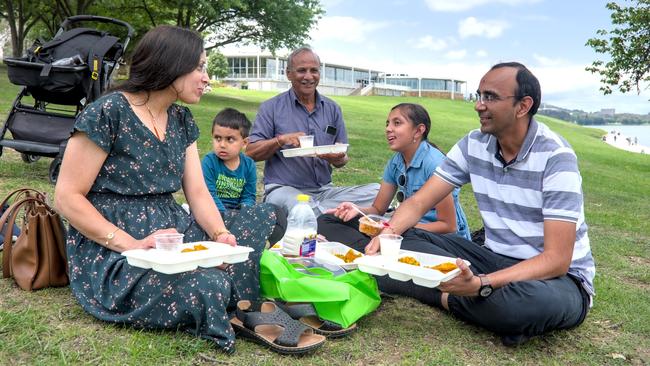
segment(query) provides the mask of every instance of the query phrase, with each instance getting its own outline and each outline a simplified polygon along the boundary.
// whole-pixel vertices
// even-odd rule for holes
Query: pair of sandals
[[[339,325],[319,318],[312,305],[303,303],[295,304],[285,304],[278,302],[267,301],[263,302],[253,302],[246,300],[238,301],[235,317],[230,320],[233,329],[241,336],[263,345],[278,353],[285,354],[303,354],[316,350],[324,344],[326,337],[335,338],[345,336],[356,330],[356,323],[347,328],[343,328]]]

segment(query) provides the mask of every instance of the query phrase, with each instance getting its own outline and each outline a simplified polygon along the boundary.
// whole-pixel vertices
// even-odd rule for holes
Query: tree
[[[206,36],[206,49],[208,50],[233,43],[253,43],[273,51],[282,47],[292,48],[304,44],[310,29],[320,17],[323,11],[318,0],[181,0],[177,1],[163,0],[145,2],[150,6],[142,6],[142,11],[147,14],[153,25],[162,24],[173,24],[198,31]]]
[[[10,33],[8,25],[4,20],[0,20],[0,58],[1,60],[4,56],[4,47],[6,43],[7,40],[9,39]]]
[[[77,15],[92,14],[90,10],[96,1],[94,0],[42,0],[46,5],[48,11],[42,12],[41,17],[40,15],[41,24],[49,35],[53,36],[58,29],[61,22],[65,19],[71,16]]]
[[[586,70],[596,74],[600,74],[602,85],[599,89],[605,94],[612,94],[612,87],[616,87],[623,93],[630,92],[634,87],[639,95],[642,85],[650,81],[650,0],[627,0],[636,4],[626,7],[610,1],[606,6],[612,13],[611,17],[614,29],[610,31],[600,29],[596,33],[603,38],[590,38],[585,45],[591,46],[597,53],[609,54],[610,61],[595,60]]]
[[[36,0],[3,0],[0,4],[0,17],[6,19],[10,29],[12,49],[12,55],[15,57],[22,57],[25,40],[31,28],[39,21],[40,9],[40,1]]]
[[[222,54],[216,50],[212,50],[209,55],[207,60],[208,66],[208,73],[210,77],[223,78],[228,75],[228,65],[227,58]]]

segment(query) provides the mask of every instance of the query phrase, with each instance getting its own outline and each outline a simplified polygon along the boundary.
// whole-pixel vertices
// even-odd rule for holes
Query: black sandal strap
[[[323,323],[317,330],[326,331],[339,331],[345,328],[334,322],[323,319],[319,317],[314,307],[311,303],[307,303],[293,304],[289,305],[284,303],[279,302],[275,302],[277,306],[283,310],[292,318],[298,320],[303,317],[314,316],[318,318]]]
[[[287,347],[295,347],[298,345],[300,336],[309,328],[305,326],[301,323],[293,319],[276,305],[274,312],[261,312],[261,303],[252,303],[248,309],[237,309],[237,316],[242,322],[246,328],[254,331],[256,326],[269,324],[278,325],[284,328],[283,333],[273,342],[279,345]]]

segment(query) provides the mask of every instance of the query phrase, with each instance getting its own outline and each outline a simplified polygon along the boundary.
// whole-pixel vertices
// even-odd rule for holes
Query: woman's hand
[[[328,210],[324,213],[332,214],[341,220],[346,222],[359,215],[359,212],[355,208],[354,204],[350,202],[342,202],[339,206],[333,209]]]
[[[225,232],[220,234],[214,239],[218,242],[228,244],[234,247],[237,246],[237,242],[236,237],[232,234],[228,232]]]
[[[155,248],[155,235],[164,234],[174,234],[179,232],[174,228],[163,229],[157,230],[152,233],[146,237],[142,239],[138,240],[133,238],[121,230],[116,233],[115,243],[116,243],[114,247],[110,247],[110,249],[115,250],[119,252],[136,249],[144,249]]]

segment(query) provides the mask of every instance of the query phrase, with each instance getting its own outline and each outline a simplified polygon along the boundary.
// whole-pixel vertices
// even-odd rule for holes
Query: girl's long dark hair
[[[428,134],[430,130],[431,126],[431,120],[429,115],[425,108],[418,104],[412,103],[401,103],[391,108],[391,111],[398,109],[403,112],[409,121],[411,123],[415,126],[422,124],[425,126],[425,130],[421,138],[435,148],[444,153],[437,145],[432,142],[428,140]]]

